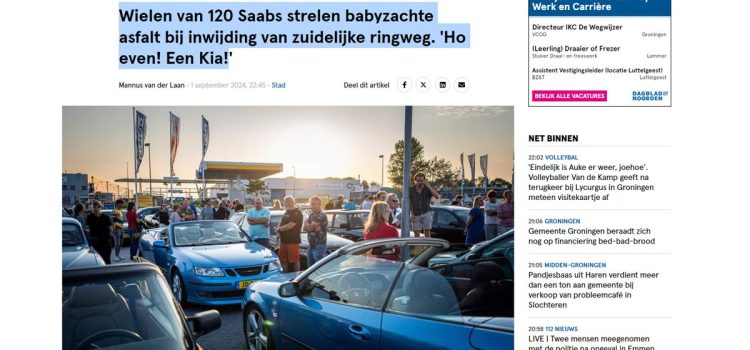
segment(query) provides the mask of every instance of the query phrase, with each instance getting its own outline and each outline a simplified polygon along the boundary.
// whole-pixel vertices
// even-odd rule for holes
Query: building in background
[[[88,175],[79,173],[74,174],[70,173],[62,173],[62,206],[65,208],[71,208],[79,201],[84,202],[88,200],[89,188]]]
[[[346,199],[350,199],[352,193],[357,193],[363,191],[360,181],[349,179],[314,179],[286,177],[288,178],[270,178],[264,179],[265,183],[265,190],[261,191],[261,195],[267,203],[275,199],[281,200],[286,196],[292,196],[299,199],[300,203],[306,203],[306,199],[316,195],[320,197],[325,204],[328,199],[334,199],[339,195],[343,195]],[[242,180],[233,184],[231,189],[225,184],[214,185],[209,188],[209,197],[214,198],[235,198],[231,194],[240,191],[244,191],[250,181]],[[371,185],[367,191],[374,193],[380,190],[379,185]],[[255,195],[252,193],[245,195],[246,201],[251,200]]]

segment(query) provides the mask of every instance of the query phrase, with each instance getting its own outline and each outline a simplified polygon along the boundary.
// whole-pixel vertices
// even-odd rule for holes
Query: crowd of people
[[[295,198],[288,196],[283,199],[283,208],[281,201],[275,198],[270,209],[266,206],[262,197],[255,198],[252,206],[245,213],[250,239],[269,249],[271,210],[285,210],[282,219],[275,232],[280,237],[277,252],[284,271],[296,271],[300,270],[299,249],[303,229],[308,235],[307,263],[311,265],[324,258],[326,250],[326,239],[329,225],[328,218],[322,210],[341,209],[357,209],[355,204],[340,195],[334,200],[328,201],[324,208],[321,198],[314,196],[309,199],[310,212],[306,219],[298,207]],[[122,260],[120,253],[123,241],[124,223],[127,222],[131,240],[129,258],[134,259],[138,254],[139,240],[143,225],[136,212],[135,203],[117,199],[111,217],[102,213],[102,203],[95,200],[89,213],[82,203],[75,206],[75,217],[86,230],[94,248],[103,258],[107,264]],[[500,200],[496,191],[490,190],[485,196],[475,196],[465,227],[465,244],[473,244],[486,240],[490,240],[512,229],[514,225],[513,195],[512,191],[504,191]],[[401,204],[397,194],[381,191],[364,197],[361,208],[370,211],[364,230],[364,240],[399,237],[398,229],[403,219]],[[236,212],[245,210],[243,203],[237,200],[204,199],[198,209],[191,201],[185,200],[182,204],[162,205],[154,217],[162,228],[171,224],[194,220],[227,220]],[[414,177],[414,185],[407,190],[410,206],[408,217],[416,236],[430,237],[433,223],[432,200],[440,200],[440,194],[429,184],[424,173],[416,173]],[[455,197],[452,205],[460,205],[464,202],[461,195]],[[398,252],[381,257],[398,260]],[[110,256],[114,246],[114,257]]]

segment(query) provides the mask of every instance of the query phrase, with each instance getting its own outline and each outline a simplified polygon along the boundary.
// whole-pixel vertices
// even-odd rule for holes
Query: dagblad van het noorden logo
[[[667,97],[669,93],[668,91],[663,91],[641,90],[633,90],[632,93],[632,101],[663,101],[665,97]]]

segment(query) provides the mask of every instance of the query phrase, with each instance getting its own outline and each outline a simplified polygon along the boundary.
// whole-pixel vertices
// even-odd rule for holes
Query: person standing
[[[334,209],[343,209],[344,203],[344,196],[342,195],[338,195],[334,206]]]
[[[484,211],[485,235],[485,239],[488,241],[494,238],[498,235],[498,224],[497,219],[498,209],[500,205],[499,201],[497,201],[497,192],[491,189],[487,194],[488,201],[484,203]]]
[[[427,181],[424,173],[420,172],[414,175],[415,186],[409,187],[410,212],[410,216],[413,223],[413,230],[416,234],[416,237],[419,237],[419,231],[423,231],[425,237],[431,237],[430,233],[432,225],[433,217],[430,203],[432,198],[439,199],[440,197],[439,193],[433,189]]]
[[[168,227],[170,222],[169,215],[168,210],[167,212],[167,207],[165,204],[161,204],[160,209],[161,210],[157,213],[157,217],[159,222],[159,227]]]
[[[473,207],[470,211],[466,223],[466,236],[465,243],[468,245],[475,244],[485,239],[485,217],[480,208],[485,204],[481,196],[476,196],[473,201]]]
[[[451,205],[456,206],[463,206],[463,197],[459,194],[460,195],[456,195]]]
[[[211,205],[212,202],[211,199],[205,199],[204,204],[202,208],[200,213],[201,215],[201,220],[214,220],[214,213],[213,209]]]
[[[269,209],[265,208],[263,200],[260,196],[254,199],[254,206],[247,211],[246,216],[249,226],[248,233],[251,239],[255,242],[269,249],[272,249],[269,242],[270,234],[269,226],[270,224],[270,213]]]
[[[78,202],[74,207],[74,218],[80,223],[82,228],[84,229],[84,233],[88,239],[90,239],[90,235],[87,229],[86,230],[87,225],[86,223],[87,217],[85,213],[85,207],[82,203]]]
[[[180,207],[178,204],[174,204],[172,208],[173,208],[172,212],[169,219],[170,223],[173,224],[183,222],[183,220],[180,214]]]
[[[278,199],[274,199],[273,201],[273,205],[272,210],[282,210],[281,203]]]
[[[227,209],[226,205],[227,205],[225,200],[222,200],[219,206],[219,207],[214,214],[214,220],[228,220],[230,216],[229,210]]]
[[[396,194],[392,193],[387,196],[387,203],[390,211],[388,223],[395,227],[400,227],[401,208],[399,206],[399,200]]]
[[[244,209],[244,205],[241,201],[237,200],[235,200],[235,203],[234,208],[235,212],[243,211]]]
[[[139,218],[135,209],[135,202],[129,202],[127,206],[127,213],[126,215],[128,223],[128,228],[130,236],[130,259],[135,261],[135,257],[139,254],[139,244],[141,236],[141,222]]]
[[[376,202],[373,205],[364,228],[364,240],[370,240],[384,238],[398,238],[398,230],[394,227],[388,224],[390,213],[388,206],[385,202]],[[376,257],[391,260],[398,261],[400,254],[398,249],[392,254],[375,255]]]
[[[348,210],[354,210],[356,209],[356,205],[352,202],[349,200],[345,200],[344,204],[343,205],[343,209]]]
[[[124,216],[122,212],[124,205],[124,199],[119,199],[115,201],[115,206],[113,210],[111,219],[113,223],[113,239],[114,251],[115,249],[113,260],[116,262],[122,260],[120,257],[120,253],[121,247],[123,243],[124,229]],[[132,241],[132,235],[131,238]]]
[[[234,213],[234,201],[230,200],[227,200],[226,203],[226,208],[228,212],[227,218],[231,217]]]
[[[385,202],[387,198],[387,196],[386,192],[382,191],[379,191],[374,195],[373,202],[378,201]]]
[[[111,255],[112,251],[111,238],[112,222],[109,216],[106,215],[101,212],[103,207],[100,201],[94,201],[93,206],[93,213],[89,214],[86,221],[89,231],[93,239],[93,245],[94,249],[103,259],[106,265],[111,264]]]
[[[278,255],[285,272],[295,272],[300,270],[299,253],[299,246],[301,239],[300,235],[303,222],[303,216],[301,212],[296,206],[295,200],[292,196],[288,196],[283,199],[286,210],[279,226],[276,230],[280,240]]]
[[[503,191],[503,203],[499,206],[498,210],[499,226],[499,234],[501,235],[514,228],[514,209],[513,192],[509,190]]]
[[[182,221],[191,221],[196,219],[196,211],[191,208],[192,204],[187,200],[185,200],[181,209],[180,210],[180,214],[182,218]]]
[[[365,210],[369,210],[372,206],[373,203],[370,195],[365,195],[361,207],[361,209]]]
[[[335,206],[334,201],[329,199],[325,207],[325,210],[331,210],[335,208]]]
[[[198,220],[199,218],[199,212],[196,207],[194,203],[192,201],[188,201],[188,206],[191,211],[193,216],[192,217],[190,220]]]
[[[307,261],[308,267],[311,266],[325,257],[327,242],[328,218],[322,211],[322,203],[320,197],[314,196],[309,199],[311,212],[304,226],[304,228],[307,234],[309,245],[307,252]]]

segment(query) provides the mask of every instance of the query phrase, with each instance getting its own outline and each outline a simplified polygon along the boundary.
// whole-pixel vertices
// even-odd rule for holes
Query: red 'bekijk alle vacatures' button
[[[607,102],[607,90],[532,90],[532,101],[535,102]]]

